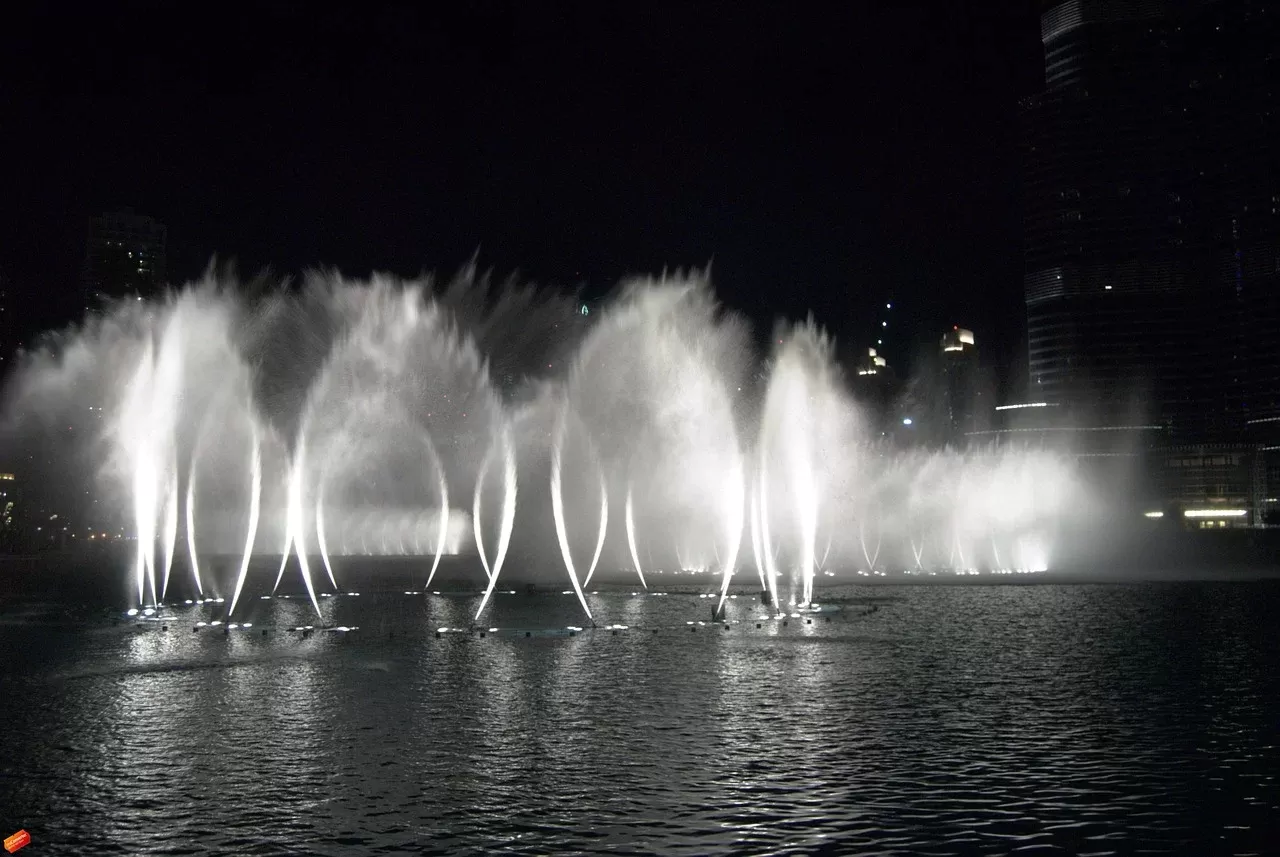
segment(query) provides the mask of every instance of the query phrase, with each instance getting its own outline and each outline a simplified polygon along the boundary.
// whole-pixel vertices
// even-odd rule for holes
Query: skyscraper
[[[856,400],[862,409],[862,417],[865,421],[867,431],[874,436],[884,436],[894,428],[895,402],[898,392],[898,378],[883,356],[879,354],[876,348],[863,348],[843,357],[840,361],[844,374]]]
[[[167,228],[152,218],[137,214],[129,207],[90,219],[84,270],[84,283],[86,308],[97,308],[103,301],[133,296],[150,297],[165,286]]]
[[[4,376],[10,367],[13,355],[17,347],[15,321],[12,310],[14,303],[11,293],[12,286],[4,270],[0,268],[0,379]]]
[[[1085,409],[1097,423],[1117,425],[1141,416],[1168,427],[1171,439],[1193,442],[1237,438],[1248,421],[1280,413],[1280,339],[1275,332],[1280,313],[1280,171],[1277,156],[1280,9],[1265,0],[1074,0],[1049,4],[1041,20],[1045,59],[1046,90],[1024,103],[1025,272],[1031,399]]]
[[[963,443],[965,436],[986,428],[984,417],[992,404],[992,396],[985,396],[975,340],[972,331],[955,326],[941,338],[942,401],[945,409],[943,416],[946,440],[954,444]]]

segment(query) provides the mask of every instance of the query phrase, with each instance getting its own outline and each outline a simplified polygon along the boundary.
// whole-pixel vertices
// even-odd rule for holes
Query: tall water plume
[[[777,580],[781,573],[774,558],[777,546],[788,563],[792,584],[800,586],[799,604],[811,604],[817,558],[817,532],[824,505],[831,502],[833,492],[842,480],[852,478],[849,468],[856,463],[860,428],[857,413],[842,387],[831,339],[811,321],[799,326],[778,328],[768,378],[756,455],[756,484],[761,553],[771,596],[777,604]]]
[[[581,425],[581,451],[574,466],[599,469],[601,521],[607,520],[610,496],[622,506],[623,533],[615,540],[614,563],[631,567],[644,586],[639,544],[643,543],[665,563],[716,569],[726,590],[741,546],[745,512],[745,476],[735,404],[748,362],[746,327],[738,318],[722,314],[703,275],[677,276],[668,279],[629,281],[587,336],[564,388],[564,411],[553,463],[553,479],[561,486],[555,462],[564,460],[566,443],[573,443],[572,424]],[[570,554],[571,536],[561,536],[567,566],[576,565]]]

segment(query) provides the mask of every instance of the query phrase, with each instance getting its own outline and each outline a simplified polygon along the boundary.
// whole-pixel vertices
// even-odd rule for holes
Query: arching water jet
[[[879,526],[877,526],[877,537],[874,552],[868,554],[864,528],[864,518],[859,517],[859,537],[862,550],[868,566],[868,572],[874,572],[875,570],[881,546],[882,533]]]
[[[829,532],[828,533],[825,546],[821,559],[818,563],[818,570],[825,570],[827,560],[831,549],[833,537],[833,533]]]
[[[203,597],[203,589],[199,566],[196,542],[195,516],[195,495],[197,479],[197,465],[199,444],[197,442],[197,451],[193,454],[189,472],[185,506],[185,523],[189,562],[197,592]]]
[[[163,543],[164,560],[160,601],[165,598],[175,552],[179,512],[178,514],[179,494],[178,473],[175,461],[170,468],[170,479],[164,509],[164,520]]]
[[[300,573],[317,616],[321,615],[312,579],[303,532],[304,526],[303,486],[306,456],[306,437],[299,437],[294,463],[289,472],[289,481],[287,514],[287,529],[300,569]],[[331,582],[336,590],[336,582]]]
[[[433,561],[426,583],[426,587],[430,586],[439,567],[442,555],[445,547],[450,515],[450,510],[448,496],[448,486],[445,471],[436,446],[429,433],[424,428],[422,437],[429,458],[437,474],[437,488],[440,501],[437,536]]]
[[[925,541],[922,537],[919,547],[917,548],[914,537],[909,537],[911,549],[913,554],[916,569],[923,569],[923,564],[922,559],[924,550],[926,545]]]
[[[150,458],[145,458],[135,467],[134,480],[134,511],[138,547],[137,566],[138,601],[144,603],[144,583],[149,584],[153,606],[158,603],[155,574],[155,560],[157,487],[156,483],[158,475]]]
[[[262,479],[262,465],[259,433],[256,422],[251,422],[250,497],[250,509],[245,543],[232,597],[228,611],[228,617],[233,613],[245,582],[251,560],[260,517]]]
[[[324,508],[324,481],[323,477],[317,491],[317,497],[315,509],[315,516],[317,543],[323,565],[331,581],[336,581],[327,543]]]
[[[763,559],[763,551],[761,544],[759,497],[757,492],[753,490],[750,495],[750,531],[754,561],[759,577],[762,592],[768,591],[765,575],[765,565]]]
[[[744,523],[745,483],[745,473],[741,454],[737,450],[737,441],[735,436],[733,440],[734,451],[722,502],[722,512],[725,522],[727,549],[727,562],[723,565],[721,590],[715,616],[723,616],[725,604],[732,577],[736,569],[738,555],[740,550]]]
[[[504,423],[501,432],[504,465],[503,474],[504,494],[498,544],[491,573],[488,574],[488,583],[475,617],[477,621],[493,593],[507,554],[513,530],[517,499],[517,488],[518,472],[514,440],[511,434],[510,426]],[[479,538],[480,534],[477,529],[477,544],[482,548],[483,540]]]
[[[632,487],[628,484],[625,501],[624,510],[625,524],[630,555],[635,569],[643,588],[648,589],[641,566],[638,554],[635,529]]]
[[[765,572],[772,605],[778,605],[777,580],[779,573],[777,567],[778,553],[772,542],[769,518],[769,472],[767,446],[768,434],[765,438],[766,442],[761,444],[759,481],[758,488],[758,508],[760,528],[760,538],[764,556]]]
[[[552,446],[550,482],[553,515],[557,537],[563,560],[575,593],[588,619],[592,617],[574,566],[566,529],[562,485],[562,463],[564,438],[567,432],[568,408],[567,403],[562,406],[556,421]]]
[[[482,531],[483,491],[493,453],[492,443],[487,450],[479,468],[473,495],[472,513],[473,535],[480,560],[486,576],[486,585],[492,577],[492,573],[486,553]]]
[[[584,581],[584,585],[589,585],[596,569],[603,549],[607,533],[608,511],[608,490],[606,478],[597,458],[597,464],[600,492],[600,505],[598,535],[594,553]]]

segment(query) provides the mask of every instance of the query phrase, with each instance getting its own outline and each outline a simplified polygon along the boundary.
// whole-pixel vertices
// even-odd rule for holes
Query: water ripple
[[[351,854],[742,853],[995,854],[1265,853],[1280,822],[1274,713],[1280,694],[1274,621],[1280,590],[1275,584],[903,588],[875,614],[840,614],[831,623],[762,623],[748,598],[732,602],[731,629],[684,627],[700,609],[697,599],[599,596],[602,614],[625,615],[633,630],[621,635],[434,637],[435,627],[462,623],[472,601],[376,596],[334,601],[332,621],[381,630],[372,633],[295,635],[274,601],[253,603],[255,634],[191,633],[199,607],[174,615],[171,630],[30,621],[0,627],[0,679],[0,807],[49,854]],[[500,600],[491,623],[514,629],[561,628],[576,621],[570,605],[545,596]]]

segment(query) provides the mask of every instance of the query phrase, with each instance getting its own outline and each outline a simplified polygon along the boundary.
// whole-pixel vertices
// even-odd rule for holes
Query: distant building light
[[[945,352],[956,352],[963,351],[963,346],[956,345],[954,346],[945,346],[944,349]]]
[[[1243,509],[1189,509],[1184,511],[1184,516],[1188,518],[1228,518],[1243,517],[1247,515],[1247,510]]]
[[[1030,403],[1023,403],[998,406],[994,409],[998,411],[1027,408],[1035,408],[1048,407],[1050,403],[1044,402],[1034,402]]]
[[[1263,423],[1276,422],[1280,421],[1280,417],[1268,417],[1250,420],[1247,420],[1245,424],[1250,425]]]
[[[1153,519],[1162,518],[1164,514],[1163,511],[1149,511],[1144,513],[1145,517]]]
[[[909,426],[913,424],[913,420],[909,417],[905,417],[902,421],[903,425]]]
[[[972,345],[975,342],[973,333],[971,331],[964,329],[960,329],[958,332],[959,341],[964,344],[968,344]]]
[[[883,367],[887,365],[885,358],[877,356],[873,358],[874,365],[877,367]]]
[[[1166,427],[1158,425],[1137,425],[1133,426],[1068,427],[1019,428],[966,432],[964,436],[998,435],[1012,433],[1076,432],[1146,431],[1162,431]]]
[[[882,327],[887,327],[887,321],[882,321]]]
[[[886,309],[892,309],[892,304],[890,303],[886,303]]]
[[[877,370],[873,369],[863,369],[858,371],[859,376],[873,375],[877,374]]]
[[[15,475],[11,473],[0,473],[0,480],[7,481],[15,481]]]

